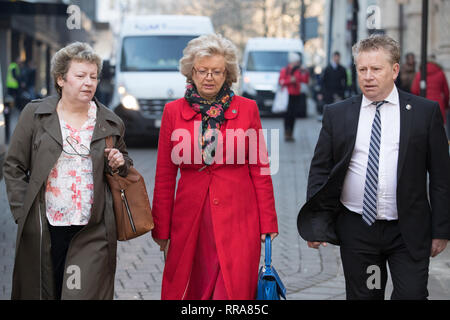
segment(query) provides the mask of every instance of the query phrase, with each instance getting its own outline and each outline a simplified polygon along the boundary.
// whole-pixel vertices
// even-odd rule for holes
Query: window
[[[195,37],[193,36],[134,36],[130,37],[125,37],[122,44],[121,63],[121,71],[178,71],[179,60],[181,59],[183,50],[189,41]]]
[[[288,64],[288,51],[253,51],[249,53],[247,65],[247,71],[272,72],[278,72],[284,67]],[[298,52],[300,56],[302,55]]]

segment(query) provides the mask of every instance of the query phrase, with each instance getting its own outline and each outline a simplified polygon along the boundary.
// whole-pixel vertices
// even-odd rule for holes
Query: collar
[[[232,119],[236,118],[239,112],[239,105],[237,101],[238,100],[236,95],[234,95],[230,104],[229,108],[225,111],[224,115],[225,119],[229,120]],[[192,120],[197,114],[189,104],[185,98],[181,98],[183,99],[183,104],[181,112],[183,119],[188,120]]]
[[[35,109],[35,114],[51,114],[55,113],[58,102],[60,99],[59,95],[53,95],[42,99],[38,99],[31,101],[34,103],[39,103],[39,106]],[[115,123],[120,124],[117,119],[112,112],[108,112],[109,110],[104,105],[100,103],[95,96],[91,102],[94,102],[97,107],[97,122],[99,119],[104,119]]]
[[[399,96],[397,87],[396,87],[394,83],[394,86],[392,90],[388,96],[384,99],[388,103],[394,105],[399,105]],[[367,107],[371,106],[374,101],[373,101],[369,99],[364,95],[362,97],[361,107]]]

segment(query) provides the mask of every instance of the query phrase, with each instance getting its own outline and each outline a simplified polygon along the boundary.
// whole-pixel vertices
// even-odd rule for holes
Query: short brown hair
[[[71,61],[95,63],[97,66],[97,74],[98,78],[102,69],[102,60],[99,55],[95,53],[93,49],[88,43],[80,42],[74,42],[61,49],[52,57],[51,64],[51,75],[53,76],[55,89],[56,89],[59,95],[61,95],[61,88],[58,84],[57,81],[59,77],[65,79],[67,73],[69,69]]]
[[[380,48],[385,50],[389,53],[390,57],[390,61],[392,65],[400,62],[400,49],[397,41],[386,35],[374,34],[369,37],[361,40],[356,43],[352,48],[352,54],[356,65],[356,59],[359,53],[364,52],[375,50],[379,50]]]

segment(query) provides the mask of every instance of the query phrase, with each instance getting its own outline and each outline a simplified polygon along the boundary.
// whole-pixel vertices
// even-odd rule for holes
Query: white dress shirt
[[[394,220],[398,219],[396,195],[397,183],[397,169],[399,145],[400,127],[400,117],[399,98],[397,89],[394,84],[394,88],[386,99],[387,103],[385,103],[380,107],[381,127],[381,138],[379,162],[377,198],[377,220]],[[372,125],[375,116],[376,106],[368,99],[363,94],[355,145],[349,167],[346,174],[340,199],[343,205],[351,211],[362,214],[364,193],[369,150]]]

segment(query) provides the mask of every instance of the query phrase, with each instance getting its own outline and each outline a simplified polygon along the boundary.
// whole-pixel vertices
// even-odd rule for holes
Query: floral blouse
[[[93,184],[92,161],[89,149],[96,121],[97,106],[92,101],[88,113],[88,119],[79,130],[72,127],[59,117],[63,143],[63,150],[58,160],[50,172],[47,180],[45,196],[46,202],[46,213],[49,223],[54,226],[86,225],[89,221],[94,197],[93,192]]]

